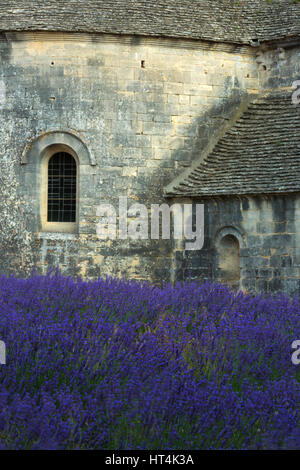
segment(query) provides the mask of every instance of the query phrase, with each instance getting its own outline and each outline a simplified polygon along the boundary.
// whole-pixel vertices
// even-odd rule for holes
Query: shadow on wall
[[[186,134],[185,143],[183,149],[177,149],[172,152],[171,160],[177,163],[177,171],[173,173],[173,178],[170,179],[164,189],[164,193],[168,195],[172,195],[176,194],[176,190],[180,185],[183,179],[189,175],[200,163],[205,158],[212,153],[219,141],[235,124],[247,109],[249,104],[258,95],[253,93],[249,94],[245,89],[240,88],[237,78],[228,77],[224,81],[224,85],[222,93],[208,109],[200,110],[199,115],[195,117],[186,130]],[[184,192],[180,196],[184,196]]]

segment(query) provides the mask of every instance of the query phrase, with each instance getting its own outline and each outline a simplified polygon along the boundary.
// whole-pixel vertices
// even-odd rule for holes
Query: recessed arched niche
[[[228,284],[233,287],[239,287],[240,279],[240,250],[244,244],[242,235],[233,227],[227,227],[221,230],[220,230],[216,238],[216,277],[218,281]]]

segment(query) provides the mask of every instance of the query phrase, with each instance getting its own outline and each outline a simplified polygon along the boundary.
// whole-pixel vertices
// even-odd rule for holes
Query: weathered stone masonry
[[[156,282],[182,280],[189,278],[218,280],[246,290],[300,292],[300,228],[299,205],[300,156],[299,151],[300,111],[291,106],[292,82],[300,79],[300,6],[291,0],[213,1],[203,0],[172,2],[157,0],[115,0],[72,0],[65,2],[34,0],[25,6],[23,0],[12,0],[9,5],[0,6],[0,269],[3,274],[28,275],[32,269],[45,273],[50,267],[58,267],[65,273],[88,278],[109,275],[152,280]],[[128,196],[128,204],[139,202],[150,208],[152,203],[197,202],[205,204],[205,229],[204,248],[199,251],[184,251],[184,243],[164,240],[99,240],[96,231],[98,204],[106,202],[117,208],[120,196]],[[43,158],[53,148],[72,151],[78,160],[78,226],[74,233],[46,232],[42,226]]]
[[[2,271],[29,273],[34,266],[44,273],[50,266],[58,266],[66,272],[90,277],[109,274],[150,279],[171,279],[173,262],[172,241],[113,241],[101,242],[96,235],[96,207],[101,202],[109,202],[117,207],[119,195],[127,195],[129,204],[138,201],[147,205],[164,202],[163,188],[189,164],[195,153],[212,139],[222,125],[230,119],[246,92],[255,93],[258,88],[258,73],[252,51],[232,46],[217,47],[213,51],[206,43],[198,45],[192,42],[177,40],[154,40],[81,35],[50,33],[20,33],[3,35],[1,43],[1,78],[5,85],[5,99],[1,104],[1,173],[3,180],[1,187],[3,214],[1,223]],[[35,182],[39,180],[38,166],[32,157],[25,165],[22,157],[34,140],[59,130],[71,132],[81,139],[95,159],[96,165],[84,165],[80,167],[81,191],[79,197],[79,234],[49,234],[39,230],[39,196]],[[224,105],[229,99],[233,101],[231,106]]]
[[[300,196],[291,195],[284,197],[276,195],[270,196],[230,198],[216,198],[212,200],[201,200],[205,205],[205,243],[202,250],[185,252],[181,250],[175,251],[175,256],[177,269],[176,273],[178,281],[189,278],[224,280],[224,273],[220,272],[217,246],[218,235],[232,234],[238,238],[240,247],[240,279],[239,287],[247,291],[285,291],[291,293],[298,293],[299,289],[300,267],[299,231],[300,227]]]

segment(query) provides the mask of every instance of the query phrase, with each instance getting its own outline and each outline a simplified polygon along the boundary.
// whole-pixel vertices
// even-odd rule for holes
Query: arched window
[[[73,156],[65,152],[58,152],[51,156],[48,162],[48,186],[47,209],[47,222],[76,223],[77,186],[77,165]]]
[[[79,172],[78,159],[76,153],[71,149],[64,145],[53,145],[46,150],[41,160],[41,230],[47,232],[51,232],[78,233],[78,219],[79,209],[78,204]]]
[[[218,277],[221,282],[225,282],[233,286],[237,286],[240,280],[240,248],[239,241],[233,234],[228,234],[223,237],[219,241],[217,249],[218,253]]]
[[[24,183],[20,189],[22,198],[26,199],[30,205],[30,215],[24,219],[28,231],[36,233],[48,232],[72,234],[71,239],[80,232],[80,213],[80,195],[86,194],[91,191],[90,184],[91,166],[96,166],[96,159],[87,146],[73,130],[51,130],[29,140],[22,153],[20,163],[24,166],[21,175]]]

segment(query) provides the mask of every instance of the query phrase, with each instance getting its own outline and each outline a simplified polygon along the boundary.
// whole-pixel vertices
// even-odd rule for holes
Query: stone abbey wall
[[[181,249],[176,249],[175,257],[176,261],[176,279],[181,280],[188,278],[224,280],[227,274],[222,266],[230,263],[220,248],[220,242],[227,236],[232,236],[238,241],[240,262],[239,274],[240,278],[239,287],[247,291],[266,292],[284,291],[290,295],[299,294],[300,290],[300,217],[299,194],[291,194],[269,195],[219,198],[202,200],[205,205],[205,243],[203,249],[198,252],[186,252]],[[285,90],[291,97],[290,105],[293,109],[292,94],[297,90],[291,87],[294,82],[300,80],[300,48],[294,44],[287,47],[263,48],[257,51],[256,60],[259,73],[259,84],[261,93],[277,90]],[[275,134],[277,122],[269,132]],[[299,103],[299,82],[297,97]],[[232,286],[237,286],[236,282],[231,282]],[[297,109],[300,114],[300,102]],[[296,115],[291,112],[291,119]],[[271,137],[266,134],[266,141]],[[295,135],[298,128],[295,124]],[[290,128],[294,127],[289,123]]]
[[[231,235],[238,241],[240,262],[240,282],[239,287],[247,291],[267,292],[284,291],[291,295],[299,293],[300,283],[300,198],[296,195],[284,196],[269,196],[218,199],[205,202],[205,242],[202,250],[188,252],[178,249],[175,254],[177,264],[176,276],[179,281],[188,278],[223,280],[226,273],[222,272],[222,263],[225,257],[219,250],[220,242],[227,235]],[[237,283],[231,283],[234,287]]]
[[[251,48],[174,39],[152,39],[123,36],[47,33],[8,33],[1,36],[0,47],[1,66],[0,77],[2,90],[0,108],[1,219],[0,224],[1,272],[28,274],[34,266],[42,273],[52,266],[58,266],[66,273],[91,277],[108,274],[147,279],[171,279],[174,274],[172,241],[130,240],[100,241],[96,234],[96,209],[99,203],[108,202],[118,207],[118,196],[128,196],[128,206],[137,201],[146,205],[163,202],[163,187],[182,171],[209,142],[214,142],[225,122],[229,125],[240,103],[247,93],[258,93],[259,77],[254,53]],[[40,224],[40,168],[37,155],[24,160],[24,152],[29,151],[34,140],[60,130],[73,134],[81,140],[95,160],[96,165],[80,164],[79,219],[78,233],[71,234],[42,232]]]
[[[0,246],[1,272],[28,275],[34,267],[40,273],[57,266],[65,273],[92,278],[97,276],[114,275],[159,281],[181,280],[189,277],[220,279],[218,237],[232,233],[240,237],[241,285],[245,290],[280,289],[295,293],[299,284],[299,255],[297,245],[299,229],[299,200],[295,197],[225,199],[205,202],[205,247],[198,252],[184,251],[172,240],[100,240],[96,232],[98,204],[106,202],[118,209],[120,195],[128,197],[128,204],[141,203],[148,207],[165,202],[162,190],[208,147],[212,147],[225,130],[231,126],[246,99],[265,90],[291,86],[292,81],[300,78],[299,49],[292,47],[283,51],[277,48],[263,51],[250,47],[208,43],[201,41],[94,34],[32,33],[3,33],[0,38],[0,179]],[[73,144],[79,156],[79,220],[77,233],[59,233],[43,231],[41,225],[41,149],[56,144]]]

